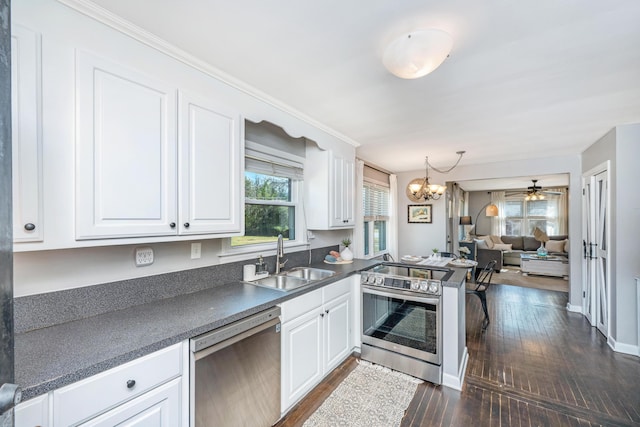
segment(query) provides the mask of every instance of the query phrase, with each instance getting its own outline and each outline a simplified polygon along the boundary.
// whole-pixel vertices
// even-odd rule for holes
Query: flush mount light
[[[383,57],[383,63],[390,72],[398,77],[406,79],[415,79],[426,75],[435,70],[448,56],[451,51],[453,44],[453,39],[449,34],[441,30],[435,29],[427,29],[423,30],[419,30],[403,35],[392,42],[385,50]]]

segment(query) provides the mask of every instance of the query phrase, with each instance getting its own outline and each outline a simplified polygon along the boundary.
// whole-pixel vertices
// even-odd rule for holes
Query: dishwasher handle
[[[194,353],[194,360],[197,361],[234,344],[256,334],[273,327],[276,326],[276,333],[280,332],[280,318],[275,318],[251,329],[238,334],[219,343],[205,348]]]

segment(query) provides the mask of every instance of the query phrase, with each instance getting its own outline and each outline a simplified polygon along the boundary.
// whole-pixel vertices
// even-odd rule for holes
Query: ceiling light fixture
[[[412,180],[408,185],[406,189],[406,194],[409,199],[414,202],[419,202],[431,200],[438,200],[443,195],[446,190],[445,186],[437,184],[430,184],[429,179],[429,166],[430,166],[439,173],[448,173],[456,167],[460,161],[465,151],[459,151],[455,154],[459,156],[455,164],[447,170],[439,170],[428,163],[428,155],[425,159],[425,174],[424,178],[417,178]]]
[[[453,46],[453,38],[447,33],[438,29],[427,29],[423,30],[418,30],[401,36],[389,44],[385,50],[383,56],[383,63],[387,70],[396,76],[405,79],[413,79],[425,76],[435,70],[449,55]]]
[[[536,200],[544,200],[545,198],[544,194],[541,192],[542,188],[536,185],[537,181],[535,179],[531,181],[533,181],[533,185],[529,187],[526,195],[524,199],[528,201],[531,200],[535,201]]]

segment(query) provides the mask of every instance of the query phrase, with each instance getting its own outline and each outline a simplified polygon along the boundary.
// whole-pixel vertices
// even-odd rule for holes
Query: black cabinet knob
[[[325,316],[325,313],[320,313],[320,316],[323,317]]]
[[[175,222],[171,222],[169,225],[170,225],[170,228],[174,228],[176,227],[176,223]]]
[[[184,227],[187,228],[189,228],[190,224],[187,222],[188,223],[184,223]]]
[[[32,223],[28,223],[24,225],[24,229],[28,231],[32,231],[35,230],[36,226]]]
[[[134,380],[128,380],[126,384],[127,388],[132,389],[134,386],[135,388],[136,381]]]
[[[328,314],[329,312],[329,310],[325,310],[325,313]]]

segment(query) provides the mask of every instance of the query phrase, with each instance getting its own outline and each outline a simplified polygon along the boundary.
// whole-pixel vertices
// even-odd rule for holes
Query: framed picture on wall
[[[432,223],[432,205],[408,205],[408,223]]]

